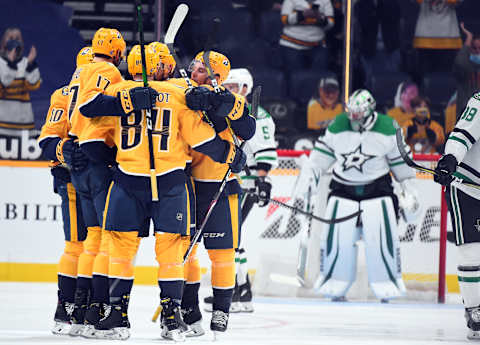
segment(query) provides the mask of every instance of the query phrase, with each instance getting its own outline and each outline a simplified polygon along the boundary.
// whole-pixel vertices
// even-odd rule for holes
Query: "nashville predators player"
[[[241,218],[240,197],[241,189],[235,176],[230,176],[223,192],[206,224],[203,234],[204,245],[208,252],[212,265],[213,311],[210,326],[211,330],[223,332],[227,329],[229,313],[235,282],[235,249],[238,245],[240,236],[240,222]],[[233,134],[244,140],[250,139],[255,134],[255,119],[249,114],[244,97],[230,92],[222,87],[219,93],[213,92],[204,59],[204,52],[199,52],[190,66],[191,78],[200,86],[189,90],[186,95],[187,104],[191,109],[204,111],[203,115],[214,127],[219,136],[233,143]],[[197,200],[197,222],[202,223],[214,194],[218,189],[223,178],[228,168],[227,164],[222,164],[212,161],[209,157],[197,152],[193,152],[192,173],[195,183],[195,189]],[[223,83],[227,77],[230,70],[230,62],[226,56],[220,53],[211,51],[209,57],[209,62],[216,80],[219,85]],[[187,285],[184,292],[184,299],[188,300],[191,308],[198,310],[198,286],[191,286]]]
[[[229,163],[233,171],[239,172],[245,164],[245,153],[229,142],[221,139],[212,128],[202,121],[199,113],[192,112],[186,105],[183,89],[167,82],[149,81],[150,87],[158,92],[155,105],[151,110],[153,133],[153,153],[158,186],[159,200],[152,203],[151,196],[149,154],[145,112],[133,111],[131,90],[141,85],[141,56],[139,48],[133,48],[128,60],[130,73],[134,74],[134,81],[126,81],[107,87],[106,95],[120,95],[124,111],[132,110],[128,116],[98,118],[90,123],[80,140],[81,147],[92,160],[104,161],[101,146],[113,142],[117,148],[116,160],[117,166],[108,192],[103,221],[103,228],[111,233],[109,277],[110,281],[110,313],[95,326],[97,332],[107,338],[125,339],[129,337],[128,303],[133,280],[133,259],[138,248],[137,236],[145,219],[153,219],[156,241],[155,251],[158,264],[158,279],[162,309],[162,326],[168,330],[164,336],[176,340],[182,340],[180,308],[184,275],[183,265],[184,243],[190,234],[190,208],[184,169],[188,160],[185,149],[187,145],[219,162]],[[158,57],[150,46],[145,48],[146,70],[150,80],[157,74]],[[113,108],[110,115],[119,114]],[[97,112],[92,108],[92,115]]]
[[[67,137],[70,128],[68,120],[68,98],[69,94],[68,87],[65,86],[56,90],[51,97],[50,104],[45,123],[42,127],[38,142],[42,150],[43,156],[52,162],[51,172],[54,179],[54,192],[60,195],[65,242],[64,250],[58,265],[58,300],[54,320],[55,324],[51,331],[55,334],[68,334],[71,327],[71,314],[73,310],[77,273],[78,259],[83,250],[83,242],[86,237],[87,231],[83,221],[79,198],[71,182],[70,173],[67,168],[59,163],[56,154],[56,147],[59,142]],[[72,169],[80,170],[87,164],[88,158],[80,151],[73,151],[73,141],[67,141],[64,146],[64,155],[76,155]],[[76,61],[77,67],[91,62],[93,58],[91,47],[83,47],[78,54]]]

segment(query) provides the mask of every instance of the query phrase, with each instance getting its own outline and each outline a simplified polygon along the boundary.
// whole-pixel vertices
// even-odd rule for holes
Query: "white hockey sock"
[[[460,265],[457,267],[458,271],[458,280],[463,301],[465,307],[468,308],[472,307],[476,307],[480,305],[480,266],[462,266]]]
[[[237,256],[236,257],[236,261],[238,264],[237,275],[237,282],[239,286],[240,286],[246,283],[247,281],[248,268],[247,265],[247,259],[244,248],[239,248],[237,252],[235,253],[239,255]],[[238,258],[238,262],[237,262],[237,258]]]

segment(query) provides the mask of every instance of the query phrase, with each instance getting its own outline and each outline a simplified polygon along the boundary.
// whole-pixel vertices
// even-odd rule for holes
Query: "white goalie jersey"
[[[328,128],[324,136],[319,138],[316,142],[310,157],[311,163],[315,170],[319,169],[323,175],[333,164],[333,180],[346,185],[363,185],[368,184],[392,171],[396,180],[400,182],[415,177],[415,171],[405,164],[397,147],[393,119],[386,115],[375,112],[372,118],[366,126],[366,130],[362,132],[352,130],[349,119],[346,113],[339,114]],[[407,146],[407,152],[411,152]]]
[[[278,164],[278,158],[276,150],[275,133],[275,124],[270,114],[266,110],[259,106],[256,122],[256,131],[254,136],[249,140],[247,142],[244,148],[244,151],[247,155],[247,164],[251,171],[252,176],[246,176],[243,171],[239,174],[242,180],[241,187],[245,189],[254,188],[254,181],[257,176],[257,169],[269,170],[275,168]]]
[[[474,94],[469,100],[461,116],[447,140],[444,154],[451,154],[456,157],[458,164],[457,169],[454,175],[459,178],[469,182],[480,183],[480,146],[477,141],[480,139],[480,92]],[[456,187],[465,193],[477,199],[480,199],[480,191],[457,183]]]

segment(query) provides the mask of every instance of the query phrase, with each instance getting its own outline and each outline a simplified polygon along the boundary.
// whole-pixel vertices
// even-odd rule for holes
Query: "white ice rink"
[[[293,298],[262,298],[255,298],[256,311],[252,314],[231,314],[228,332],[216,342],[223,345],[235,344],[276,345],[316,344],[320,345],[355,344],[369,345],[426,344],[467,344],[465,323],[463,316],[463,306],[456,304],[441,305],[420,303],[400,304],[382,304],[374,302],[362,303],[334,303],[316,300]],[[112,344],[112,341],[91,340],[51,335],[50,330],[56,301],[56,285],[36,283],[0,283],[0,345],[21,344]],[[154,324],[150,320],[158,303],[157,288],[153,286],[134,286],[129,311],[129,316],[132,326],[131,337],[125,344],[154,344],[171,343],[160,338],[158,323]],[[186,344],[207,344],[213,341],[213,335],[208,331],[204,337],[187,339]],[[210,318],[209,313],[204,313],[204,327],[208,329]],[[201,299],[208,293],[208,289],[201,289]]]

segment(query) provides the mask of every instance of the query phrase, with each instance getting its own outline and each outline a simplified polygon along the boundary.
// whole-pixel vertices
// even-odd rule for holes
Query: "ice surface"
[[[381,304],[377,302],[359,303],[335,303],[318,300],[295,298],[256,298],[254,302],[256,310],[251,314],[231,314],[228,332],[215,342],[222,345],[237,344],[274,345],[319,344],[332,345],[345,344],[380,345],[419,344],[467,344],[463,307],[457,304],[442,305],[413,303],[405,304],[401,303]],[[50,333],[56,301],[56,285],[37,283],[0,283],[0,345],[22,344],[120,344],[119,341],[103,341],[54,335]],[[164,344],[173,342],[160,339],[159,325],[151,322],[151,317],[158,303],[158,288],[151,286],[134,286],[132,293],[129,314],[132,336],[124,344]],[[187,339],[186,344],[207,344],[212,342],[214,336],[208,331],[204,337]],[[208,330],[211,315],[205,311],[203,325]],[[208,288],[201,288],[201,299],[210,292]]]

